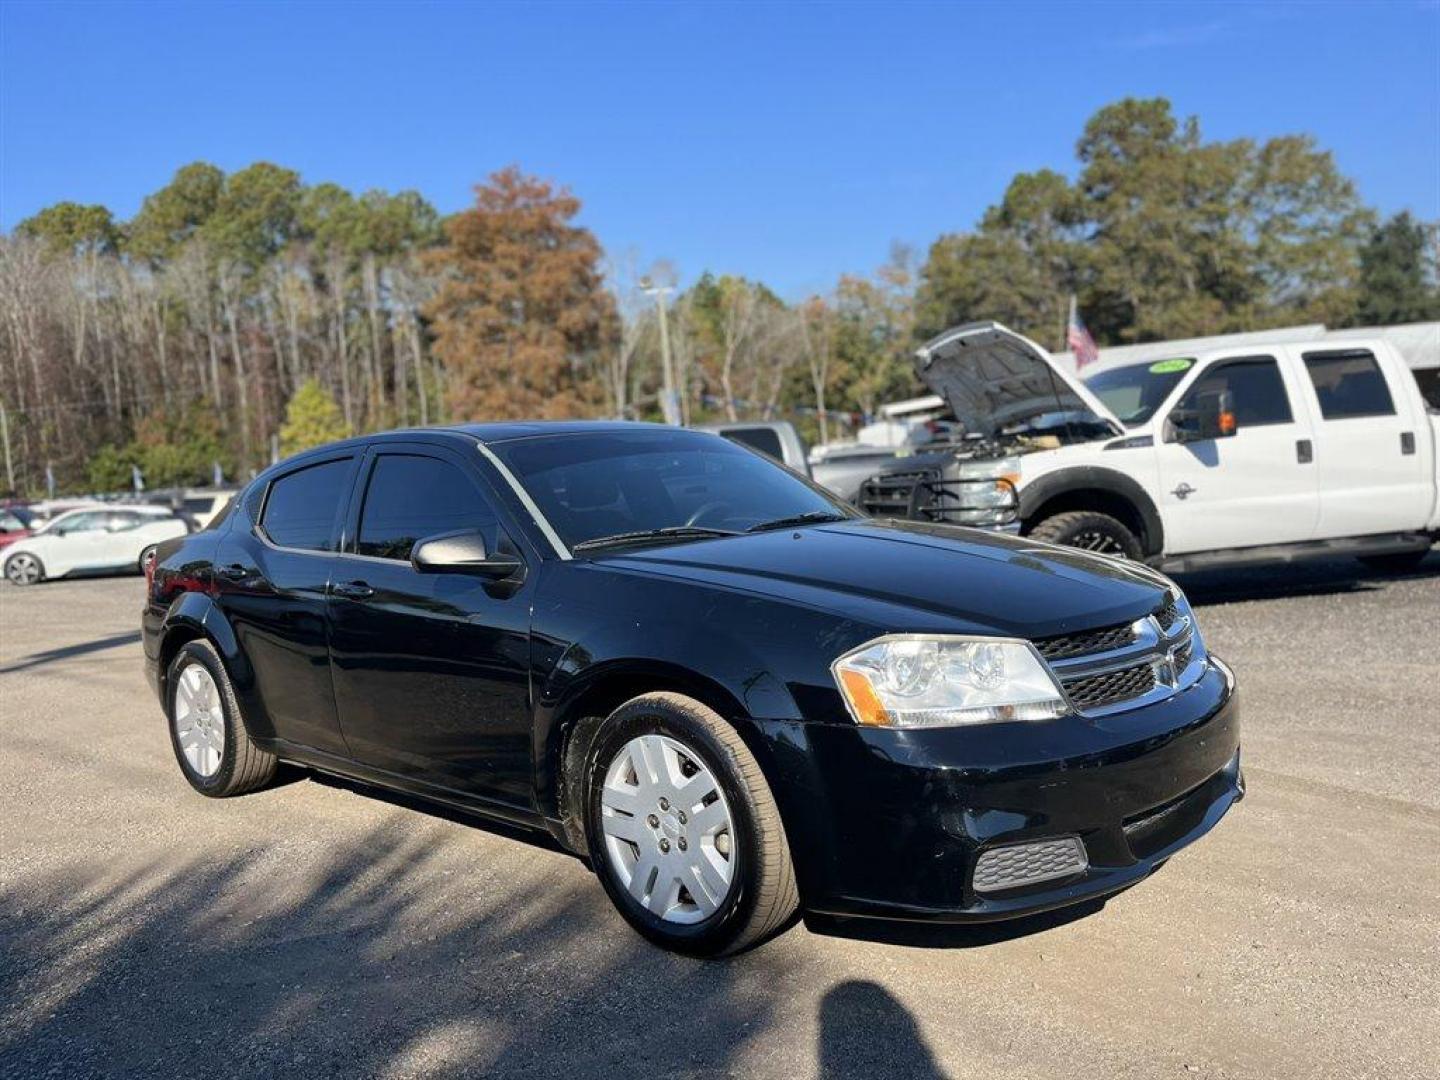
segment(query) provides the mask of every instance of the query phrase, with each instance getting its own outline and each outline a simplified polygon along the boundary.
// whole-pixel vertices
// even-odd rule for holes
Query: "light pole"
[[[674,291],[673,287],[657,285],[648,276],[640,279],[639,286],[643,292],[655,299],[658,315],[661,345],[662,371],[662,394],[661,398],[662,414],[666,423],[677,425],[681,423],[680,409],[675,387],[675,381],[669,342],[667,314],[665,297]]]

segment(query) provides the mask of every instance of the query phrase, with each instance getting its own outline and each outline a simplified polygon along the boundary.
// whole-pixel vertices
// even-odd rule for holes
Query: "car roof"
[[[265,469],[256,479],[263,484],[276,475],[333,453],[361,449],[385,442],[453,440],[474,440],[486,445],[498,444],[513,440],[538,437],[604,433],[667,432],[690,432],[711,438],[719,438],[714,433],[664,424],[628,421],[580,420],[539,420],[455,424],[395,429],[356,436],[302,451]]]

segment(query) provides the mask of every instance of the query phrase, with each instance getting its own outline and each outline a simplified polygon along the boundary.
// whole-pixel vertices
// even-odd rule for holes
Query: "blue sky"
[[[695,4],[45,4],[0,0],[0,228],[60,199],[104,203],[125,218],[180,165],[203,158],[230,170],[263,158],[298,169],[308,182],[334,180],[352,188],[417,188],[445,212],[464,207],[472,184],[509,162],[568,184],[584,202],[583,219],[612,253],[673,260],[687,280],[706,268],[761,278],[791,298],[828,288],[840,272],[866,272],[884,260],[893,239],[924,249],[938,234],[969,227],[1017,170],[1073,167],[1073,142],[1095,108],[1125,95],[1167,95],[1213,139],[1309,131],[1331,150],[1371,205],[1440,219],[1440,3],[1290,4],[703,5]]]

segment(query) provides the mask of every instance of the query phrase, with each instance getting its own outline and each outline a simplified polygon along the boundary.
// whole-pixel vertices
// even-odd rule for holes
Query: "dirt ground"
[[[584,865],[535,837],[467,822],[294,771],[278,787],[237,800],[209,801],[189,791],[173,762],[160,710],[143,679],[137,629],[142,587],[137,577],[0,588],[0,1076],[639,1076],[1060,1078],[1095,1077],[1435,1077],[1440,1040],[1440,553],[1418,572],[1395,580],[1365,576],[1350,562],[1185,579],[1212,649],[1233,663],[1241,683],[1248,796],[1210,836],[1095,913],[996,930],[924,932],[878,927],[857,938],[799,928],[732,962],[703,963],[667,955],[641,942],[612,910]]]

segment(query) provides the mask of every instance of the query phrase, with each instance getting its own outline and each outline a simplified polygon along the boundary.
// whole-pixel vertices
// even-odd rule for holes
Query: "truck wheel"
[[[1028,535],[1037,540],[1119,558],[1138,560],[1144,556],[1141,545],[1134,533],[1118,520],[1106,514],[1090,511],[1071,511],[1058,514],[1045,519],[1031,529]]]
[[[1359,561],[1370,570],[1380,573],[1406,573],[1419,567],[1429,553],[1429,549],[1381,555],[1359,557]]]
[[[586,822],[591,862],[612,902],[635,929],[659,946],[699,957],[734,954],[759,943],[790,924],[799,904],[789,845],[775,802],[756,760],[734,729],[707,706],[675,693],[653,693],[629,701],[610,716],[596,738],[590,759]]]

